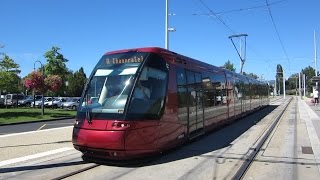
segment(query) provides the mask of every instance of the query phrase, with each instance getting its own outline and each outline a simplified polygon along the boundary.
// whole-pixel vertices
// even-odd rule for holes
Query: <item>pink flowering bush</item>
[[[61,77],[57,75],[49,75],[47,78],[43,79],[43,77],[41,73],[37,71],[34,71],[28,75],[28,79],[27,77],[24,82],[24,86],[29,90],[31,89],[34,90],[39,93],[46,93],[47,90],[49,90],[53,92],[58,92],[61,87],[63,82]]]
[[[45,79],[45,83],[49,90],[53,92],[55,92],[59,91],[60,87],[61,89],[62,83],[62,78],[60,76],[56,75],[50,75]]]
[[[43,77],[41,73],[37,71],[33,71],[33,72],[29,74],[28,78],[25,79],[24,84],[26,88],[30,90],[31,89],[35,90],[37,92],[45,92],[47,89],[46,85],[45,85]]]

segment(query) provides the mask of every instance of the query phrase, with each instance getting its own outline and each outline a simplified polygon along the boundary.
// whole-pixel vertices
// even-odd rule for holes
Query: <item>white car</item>
[[[72,98],[68,99],[65,103],[64,101],[61,105],[61,108],[71,109],[76,110],[78,107],[80,103],[80,98]]]
[[[31,107],[41,107],[42,105],[42,99],[38,99],[40,100],[35,101],[35,105],[33,101],[31,104]],[[52,100],[52,97],[45,97],[44,99],[44,103],[45,103]]]
[[[52,99],[48,101],[47,101],[44,103],[45,107],[51,107],[56,108],[61,107],[63,102],[66,102],[66,99],[64,98],[54,98],[52,101]]]

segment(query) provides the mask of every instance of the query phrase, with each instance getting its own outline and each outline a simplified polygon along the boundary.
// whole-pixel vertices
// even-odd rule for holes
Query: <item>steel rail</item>
[[[52,179],[53,180],[59,180],[67,178],[73,176],[77,174],[80,174],[81,173],[97,167],[102,165],[96,164],[93,165],[89,166],[85,168],[79,169],[77,170],[66,174]]]

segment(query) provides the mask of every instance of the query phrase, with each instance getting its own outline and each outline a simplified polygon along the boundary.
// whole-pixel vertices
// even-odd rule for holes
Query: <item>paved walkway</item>
[[[303,97],[303,98],[307,105],[309,105],[309,106],[318,116],[320,119],[320,105],[319,103],[316,107],[312,101],[312,98]]]

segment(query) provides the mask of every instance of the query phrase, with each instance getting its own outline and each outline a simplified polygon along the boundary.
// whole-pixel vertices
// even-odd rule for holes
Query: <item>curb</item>
[[[61,118],[47,119],[35,121],[21,122],[19,122],[7,124],[0,124],[0,126],[8,126],[12,125],[27,124],[31,123],[46,122],[55,121],[62,120],[71,119],[75,119],[75,117],[65,117]]]

